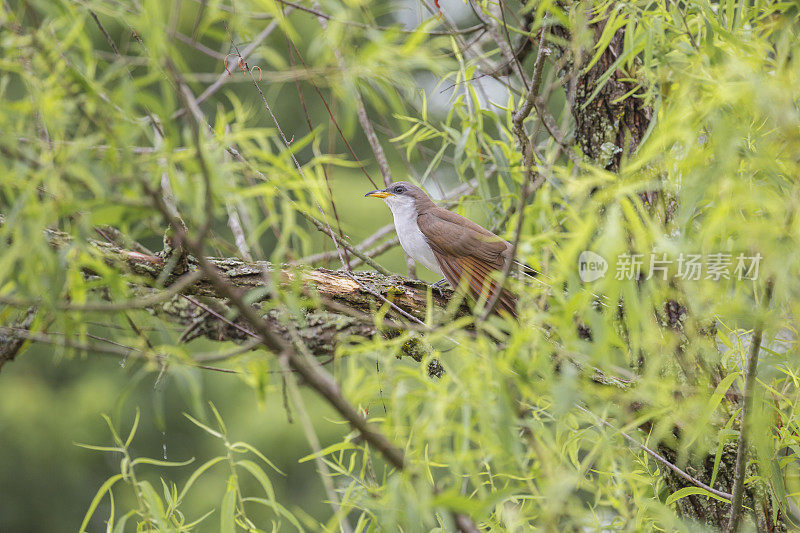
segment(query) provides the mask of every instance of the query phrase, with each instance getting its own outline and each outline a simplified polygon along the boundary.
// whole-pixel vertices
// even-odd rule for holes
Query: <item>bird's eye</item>
[[[394,186],[393,192],[397,194],[402,194],[404,191],[405,193],[405,188],[401,186],[396,186],[395,188]]]

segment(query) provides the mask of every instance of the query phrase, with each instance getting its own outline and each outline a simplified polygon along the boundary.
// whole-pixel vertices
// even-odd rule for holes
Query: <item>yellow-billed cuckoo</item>
[[[490,301],[498,289],[502,271],[511,257],[511,244],[467,218],[435,205],[422,189],[408,182],[394,182],[384,189],[369,192],[365,196],[382,198],[392,211],[396,230],[402,248],[410,257],[430,270],[441,275],[455,288],[464,285],[476,300],[483,298]],[[495,308],[516,316],[516,297],[506,289],[502,289]]]

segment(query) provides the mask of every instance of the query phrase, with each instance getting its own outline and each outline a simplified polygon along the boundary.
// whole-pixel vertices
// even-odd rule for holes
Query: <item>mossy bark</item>
[[[395,335],[410,322],[385,302],[389,301],[405,312],[421,320],[425,320],[429,305],[433,305],[438,313],[443,313],[452,294],[451,289],[433,290],[424,282],[370,271],[354,271],[349,273],[339,270],[279,267],[266,262],[248,263],[236,258],[219,258],[211,257],[210,261],[232,285],[244,291],[258,292],[255,305],[261,308],[263,317],[273,329],[289,339],[291,334],[297,334],[314,356],[331,356],[338,345],[356,337],[368,338],[378,334]],[[151,313],[164,317],[167,321],[187,327],[181,337],[184,342],[202,336],[215,340],[242,341],[249,339],[246,322],[236,318],[210,282],[200,278],[169,299],[145,306]],[[90,241],[108,264],[131,274],[129,282],[135,297],[130,303],[132,307],[140,307],[138,300],[156,296],[187,274],[198,270],[196,258],[177,252],[170,245],[156,255],[126,249],[108,242]],[[305,301],[292,311],[285,305],[273,305],[271,288],[275,283],[293,286]],[[22,337],[0,336],[0,364],[12,360],[24,342]],[[25,330],[31,325],[36,307],[24,312],[16,326]],[[68,236],[59,232],[48,232],[53,246],[63,246],[69,242]],[[385,327],[377,328],[374,315],[385,312]]]

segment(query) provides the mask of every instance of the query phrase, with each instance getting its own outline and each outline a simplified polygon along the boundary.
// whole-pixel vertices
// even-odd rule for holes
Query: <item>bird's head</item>
[[[408,182],[401,181],[392,183],[384,189],[376,190],[368,192],[364,197],[374,197],[383,199],[393,212],[400,210],[417,207],[420,202],[431,202],[426,193],[420,188]]]

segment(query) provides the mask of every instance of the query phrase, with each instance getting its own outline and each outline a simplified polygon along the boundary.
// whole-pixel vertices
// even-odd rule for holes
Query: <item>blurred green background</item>
[[[298,463],[298,459],[311,452],[297,421],[289,425],[280,390],[270,390],[260,403],[253,400],[254,391],[236,375],[181,369],[182,379],[169,372],[156,389],[153,373],[144,373],[137,364],[127,364],[124,369],[116,359],[91,357],[53,363],[52,350],[36,345],[4,368],[0,381],[0,449],[4,450],[0,464],[0,532],[43,531],[77,531],[92,498],[103,481],[119,471],[120,454],[104,453],[75,446],[74,442],[113,446],[110,433],[100,414],[107,413],[124,436],[128,434],[137,406],[141,411],[141,424],[132,445],[133,456],[163,459],[165,451],[169,461],[184,461],[196,455],[195,462],[185,467],[166,468],[142,466],[138,471],[148,473],[155,487],[160,487],[159,476],[166,476],[181,487],[193,470],[206,460],[225,452],[224,445],[182,416],[184,411],[215,425],[210,411],[197,413],[186,384],[201,388],[203,398],[214,403],[225,421],[232,440],[250,442],[287,475],[281,475],[266,467],[279,501],[296,506],[320,520],[331,514],[313,461]],[[199,503],[192,520],[218,505],[229,472],[222,463],[212,468],[193,489],[193,503]],[[323,446],[339,440],[346,429],[329,421],[330,409],[313,395],[304,392],[306,403]],[[93,520],[91,531],[100,531],[108,510],[107,501]],[[214,531],[218,526],[219,518],[212,515],[200,530]],[[133,495],[121,485],[115,495],[120,503]],[[243,486],[256,490],[255,480],[242,477]],[[196,344],[213,344],[205,340]]]

